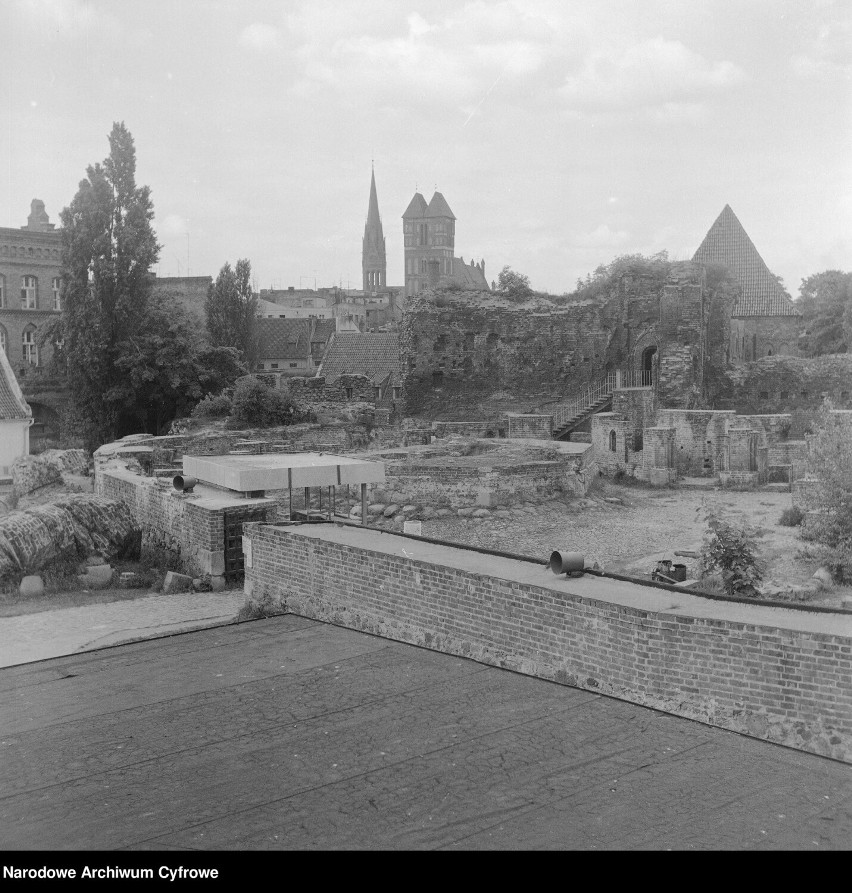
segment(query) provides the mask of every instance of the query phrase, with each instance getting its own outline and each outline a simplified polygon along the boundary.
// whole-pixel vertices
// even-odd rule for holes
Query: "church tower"
[[[452,278],[454,273],[455,217],[443,195],[436,191],[428,205],[420,193],[416,192],[403,215],[406,296],[410,296],[437,286],[442,278]]]
[[[362,247],[362,265],[363,283],[362,288],[365,293],[374,293],[384,290],[386,286],[386,249],[381,220],[379,213],[374,171],[371,176],[371,185],[368,212]]]

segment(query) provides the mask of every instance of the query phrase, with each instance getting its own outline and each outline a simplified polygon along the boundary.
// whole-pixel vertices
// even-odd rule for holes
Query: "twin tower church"
[[[488,290],[484,261],[465,263],[463,259],[454,256],[456,218],[443,195],[436,191],[428,203],[420,192],[415,193],[403,215],[405,275],[405,296],[409,297],[424,291],[442,287],[456,287],[466,290]],[[365,293],[377,293],[389,290],[387,283],[386,244],[379,212],[374,170],[371,179],[369,204],[362,249],[363,289]]]

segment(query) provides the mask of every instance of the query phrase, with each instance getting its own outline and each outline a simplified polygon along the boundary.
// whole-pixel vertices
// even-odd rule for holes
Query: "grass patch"
[[[288,611],[285,599],[274,596],[270,592],[265,592],[258,598],[248,596],[245,603],[236,614],[236,621],[245,621],[263,619],[284,614]]]

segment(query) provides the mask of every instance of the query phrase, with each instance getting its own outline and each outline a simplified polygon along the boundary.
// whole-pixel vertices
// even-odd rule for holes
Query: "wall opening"
[[[649,346],[642,352],[641,364],[642,386],[649,386],[653,384],[653,371],[654,357],[657,352],[656,346]]]

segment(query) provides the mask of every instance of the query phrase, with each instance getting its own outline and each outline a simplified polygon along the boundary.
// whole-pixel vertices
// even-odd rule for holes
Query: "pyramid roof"
[[[426,216],[427,204],[422,194],[416,191],[412,199],[403,215],[403,218],[414,218]]]
[[[445,198],[441,193],[436,191],[433,196],[428,206],[425,216],[430,217],[444,217],[456,219]]]
[[[795,304],[768,268],[730,206],[726,205],[710,229],[693,257],[694,261],[706,264],[719,264],[728,268],[741,286],[742,294],[732,310],[732,316],[792,316],[801,315]]]

